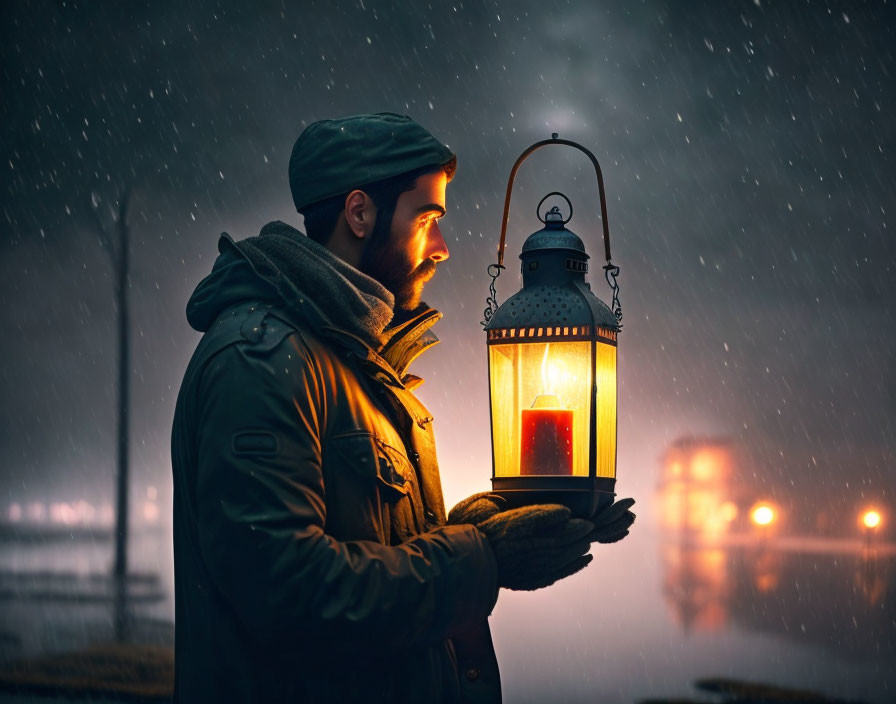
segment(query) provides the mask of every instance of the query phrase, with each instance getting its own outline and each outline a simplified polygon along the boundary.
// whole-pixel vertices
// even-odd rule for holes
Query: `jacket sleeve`
[[[196,505],[200,550],[213,582],[250,632],[266,641],[286,646],[310,635],[320,645],[413,644],[443,639],[487,618],[495,603],[498,591],[495,558],[486,540],[473,526],[446,526],[417,536],[396,547],[368,541],[337,541],[326,534],[326,490],[322,474],[322,439],[328,409],[323,374],[298,337],[292,333],[274,349],[262,353],[246,343],[229,346],[210,359],[199,383]]]

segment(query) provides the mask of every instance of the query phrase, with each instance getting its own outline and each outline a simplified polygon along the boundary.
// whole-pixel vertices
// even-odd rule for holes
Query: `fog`
[[[888,230],[894,185],[894,16],[889,4],[703,3],[450,2],[416,6],[365,0],[359,2],[148,4],[25,3],[2,8],[3,180],[0,246],[0,313],[7,336],[0,382],[0,510],[89,502],[98,516],[114,503],[116,371],[114,272],[97,235],[92,208],[109,224],[119,196],[130,188],[132,340],[132,502],[136,523],[162,527],[161,552],[150,561],[170,583],[171,424],[178,386],[199,336],[185,321],[185,301],[214,261],[221,231],[240,239],[276,218],[301,227],[285,178],[289,151],[304,126],[317,119],[384,110],[410,115],[456,151],[459,164],[442,227],[451,252],[424,295],[445,316],[435,329],[442,343],[415,362],[413,372],[427,379],[419,394],[434,416],[446,504],[490,487],[491,463],[485,335],[480,327],[510,168],[520,151],[555,132],[592,150],[604,168],[614,263],[619,264],[623,326],[619,341],[618,493],[637,498],[638,521],[630,537],[616,546],[596,546],[594,565],[563,584],[534,594],[503,593],[492,620],[508,701],[538,701],[546,690],[618,701],[685,692],[697,672],[809,685],[845,696],[859,674],[872,682],[863,698],[892,684],[874,658],[846,665],[812,641],[781,641],[769,628],[729,620],[731,650],[700,629],[683,634],[660,595],[664,578],[660,483],[665,453],[678,438],[723,438],[738,449],[738,474],[756,499],[767,498],[811,527],[825,516],[825,537],[859,539],[854,512],[871,503],[893,512],[896,395],[896,249]],[[564,191],[576,209],[570,224],[598,265],[603,250],[596,185],[590,163],[578,152],[551,146],[528,159],[519,175],[508,228],[507,270],[498,280],[499,302],[521,287],[515,259],[526,236],[539,228],[534,207],[548,191]],[[727,611],[756,599],[726,590]],[[591,275],[592,290],[606,301],[611,294],[599,276]],[[884,652],[895,640],[891,622],[877,638]],[[732,583],[744,582],[737,560],[729,565]],[[832,587],[827,609],[841,604]]]

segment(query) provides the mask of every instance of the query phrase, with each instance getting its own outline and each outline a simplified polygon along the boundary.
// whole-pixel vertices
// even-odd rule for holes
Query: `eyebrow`
[[[438,204],[434,203],[430,203],[421,206],[417,209],[416,214],[421,214],[429,212],[436,212],[440,213],[440,216],[445,216],[447,212],[445,208]]]

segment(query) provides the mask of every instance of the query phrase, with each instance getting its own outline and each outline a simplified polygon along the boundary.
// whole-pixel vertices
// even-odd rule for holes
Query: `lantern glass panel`
[[[589,476],[589,429],[591,376],[591,341],[553,341],[512,344],[494,344],[489,347],[489,361],[492,419],[493,454],[495,465],[495,476],[558,475]],[[613,372],[613,420],[615,424],[615,366]],[[612,458],[615,464],[615,429],[614,425]]]
[[[595,376],[597,391],[596,417],[597,429],[597,441],[596,476],[601,477],[615,478],[616,464],[617,420],[617,385],[616,356],[617,348],[613,345],[598,342],[596,344],[595,367]]]

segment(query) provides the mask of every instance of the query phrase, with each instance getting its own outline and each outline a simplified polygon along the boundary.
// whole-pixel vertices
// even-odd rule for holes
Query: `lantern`
[[[576,516],[592,516],[599,507],[613,502],[616,472],[617,406],[617,342],[621,317],[616,279],[620,269],[611,263],[605,193],[601,171],[594,154],[577,143],[560,139],[555,132],[550,140],[538,141],[521,154],[513,166],[507,186],[497,263],[490,266],[491,288],[483,324],[487,337],[493,465],[492,490],[503,496],[511,506],[545,502],[566,504]],[[603,268],[613,293],[612,309],[594,295],[585,279],[590,260],[581,239],[566,227],[572,216],[572,203],[560,192],[549,193],[537,204],[536,215],[544,227],[528,237],[521,251],[523,288],[498,307],[494,283],[502,270],[510,200],[514,178],[522,162],[536,150],[548,144],[567,145],[586,153],[594,166],[597,177],[607,263]],[[542,216],[541,206],[549,196],[561,196],[570,210],[566,217],[556,205]]]

